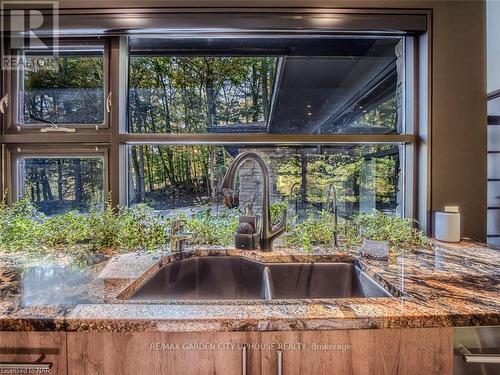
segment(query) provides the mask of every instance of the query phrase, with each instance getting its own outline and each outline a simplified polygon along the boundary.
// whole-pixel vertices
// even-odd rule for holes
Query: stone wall
[[[263,180],[260,168],[255,162],[248,160],[239,168],[239,207],[243,210],[247,204],[251,203],[255,212],[260,212],[262,208]],[[281,201],[283,197],[276,191],[276,171],[273,167],[281,158],[287,154],[292,154],[295,152],[283,148],[272,147],[268,148],[248,149],[240,149],[239,152],[255,152],[261,156],[267,166],[270,179],[270,198],[271,202]]]

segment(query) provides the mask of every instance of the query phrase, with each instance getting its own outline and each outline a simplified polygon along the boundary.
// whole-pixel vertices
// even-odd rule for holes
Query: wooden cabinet
[[[243,359],[243,343],[260,342],[260,335],[256,333],[115,333],[68,333],[68,349],[69,375],[145,375],[150,374],[201,375],[212,374],[237,375],[244,374],[242,367],[246,364],[246,375],[260,375],[260,351],[247,350],[245,359]]]
[[[261,340],[263,347],[269,346],[278,347],[278,350],[266,350],[262,352],[262,359],[261,373],[267,375],[281,375],[278,370],[280,360],[283,369],[282,374],[291,375],[342,375],[346,374],[361,375],[452,375],[452,330],[447,328],[443,329],[438,329],[391,329],[320,331],[290,332],[262,333]],[[280,359],[278,351],[282,352]]]
[[[66,333],[62,332],[0,332],[0,374],[26,374],[31,373],[36,374],[67,375],[66,346]],[[48,371],[44,367],[49,367]]]
[[[418,375],[452,375],[452,330],[448,328],[431,329],[386,329],[286,332],[240,333],[67,333],[67,342],[69,375],[135,375],[139,374],[214,375]],[[244,359],[243,343],[248,345]]]

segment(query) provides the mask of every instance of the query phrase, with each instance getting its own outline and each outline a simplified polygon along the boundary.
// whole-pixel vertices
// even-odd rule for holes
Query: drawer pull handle
[[[283,351],[277,351],[277,375],[283,375]]]
[[[500,354],[475,354],[471,353],[469,349],[462,345],[458,345],[458,350],[461,355],[464,362],[469,363],[489,363],[500,364]]]
[[[241,355],[242,356],[241,361],[242,365],[241,372],[242,375],[247,375],[247,345],[245,344],[243,344]]]
[[[0,370],[27,370],[44,371],[48,371],[52,368],[52,363],[30,363],[14,362],[10,363],[0,362]]]

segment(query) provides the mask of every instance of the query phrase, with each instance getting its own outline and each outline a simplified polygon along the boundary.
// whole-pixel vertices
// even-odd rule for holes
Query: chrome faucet
[[[337,249],[338,247],[338,207],[337,192],[334,185],[330,184],[328,188],[326,199],[326,209],[329,213],[333,211],[334,219],[333,239],[334,243],[334,248]]]
[[[269,173],[266,165],[262,158],[255,152],[243,152],[236,157],[228,170],[222,185],[223,189],[228,189],[232,190],[237,171],[246,160],[252,160],[260,167],[263,180],[262,215],[260,233],[260,251],[272,251],[272,245],[274,240],[284,232],[286,225],[286,210],[279,224],[273,227],[271,222],[269,188]]]
[[[183,250],[183,246],[185,242],[192,238],[192,234],[184,232],[185,221],[180,219],[172,220],[171,229],[171,248],[172,252],[179,252]]]

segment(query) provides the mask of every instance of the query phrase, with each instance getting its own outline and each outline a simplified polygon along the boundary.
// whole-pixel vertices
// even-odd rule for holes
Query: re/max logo
[[[150,348],[151,350],[160,351],[169,351],[180,350],[181,348],[180,344],[178,343],[152,343],[150,344]]]
[[[3,52],[2,61],[2,69],[9,70],[19,70],[28,68],[33,69],[53,69],[55,65],[50,63],[57,55],[59,49],[58,36],[59,22],[58,1],[7,1],[0,2],[1,28],[1,47]],[[42,56],[38,56],[36,59],[25,56],[25,51],[38,51]]]

